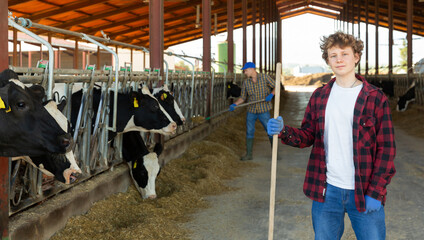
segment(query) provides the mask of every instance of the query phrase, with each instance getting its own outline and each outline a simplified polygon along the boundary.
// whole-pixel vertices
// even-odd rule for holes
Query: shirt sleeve
[[[275,79],[272,79],[269,75],[265,75],[266,77],[266,81],[268,86],[272,89],[276,88],[275,87]]]

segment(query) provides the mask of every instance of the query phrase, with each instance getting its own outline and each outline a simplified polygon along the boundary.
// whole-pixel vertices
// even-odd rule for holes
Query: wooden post
[[[272,240],[273,238],[274,223],[275,201],[276,178],[277,159],[278,141],[278,135],[273,135],[272,154],[271,173],[270,196],[269,220],[269,225],[268,240]],[[274,114],[274,118],[278,118],[279,114],[280,95],[281,75],[282,68],[281,67],[281,63],[277,63],[276,68],[275,91]]]

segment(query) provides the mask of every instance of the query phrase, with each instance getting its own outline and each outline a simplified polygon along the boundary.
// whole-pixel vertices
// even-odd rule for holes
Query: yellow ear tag
[[[133,168],[135,169],[137,165],[137,162],[134,162]]]
[[[135,97],[133,103],[134,104],[134,108],[138,108],[139,107],[138,102],[138,101]]]
[[[6,109],[5,104],[1,97],[0,98],[0,109],[5,109],[5,107]]]
[[[228,86],[229,90],[231,87],[229,84]]]
[[[11,109],[9,105],[9,109],[4,112],[8,113],[11,112]]]

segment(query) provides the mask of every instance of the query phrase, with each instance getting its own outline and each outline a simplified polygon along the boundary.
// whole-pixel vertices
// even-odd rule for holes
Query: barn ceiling
[[[102,37],[101,30],[113,40],[149,48],[149,0],[12,0],[8,0],[9,9],[15,16],[28,18],[37,23]],[[272,5],[276,11],[275,18],[284,19],[308,13],[330,18],[337,19],[341,14],[351,21],[353,12],[354,20],[357,23],[359,12],[362,23],[366,20],[366,10],[368,9],[370,23],[374,25],[377,12],[380,26],[388,26],[388,0],[379,0],[379,6],[376,12],[375,0],[259,0],[255,0],[257,5],[256,15],[258,20],[260,15],[259,6],[264,7],[266,11]],[[170,46],[201,38],[202,34],[202,26],[196,28],[196,6],[202,4],[202,0],[164,0],[164,45],[165,49]],[[227,31],[227,0],[212,0],[211,13],[212,34]],[[406,0],[393,0],[393,15],[394,29],[406,32]],[[413,33],[424,36],[424,0],[414,0]],[[242,0],[234,0],[234,28],[242,28]],[[247,25],[252,23],[252,0],[247,0]],[[43,30],[31,29],[38,34],[48,34]],[[54,33],[52,36],[66,38],[70,37]],[[217,14],[216,33],[215,31],[214,14]],[[368,8],[364,5],[369,2]]]

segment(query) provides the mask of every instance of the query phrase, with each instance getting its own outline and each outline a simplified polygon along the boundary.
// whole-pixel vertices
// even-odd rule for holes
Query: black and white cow
[[[71,136],[64,128],[67,124],[66,118],[61,118],[56,107],[47,103],[43,104],[44,90],[41,86],[35,85],[28,87],[18,80],[17,74],[11,70],[7,69],[0,74],[0,156],[8,157],[26,155],[39,156],[45,154],[46,152],[63,154],[68,151],[72,141]]]
[[[131,131],[123,134],[122,150],[123,158],[127,162],[130,169],[130,174],[137,189],[145,200],[146,197],[152,199],[156,198],[155,184],[156,178],[160,171],[160,166],[158,160],[158,158],[162,151],[162,145],[159,143],[156,144],[154,148],[154,152],[150,153],[145,144],[140,134],[140,132],[136,131]]]
[[[400,112],[402,112],[406,110],[408,106],[409,103],[415,101],[415,82],[413,82],[411,86],[409,88],[404,95],[400,96],[398,99],[396,110]]]
[[[116,132],[109,134],[109,139],[115,137],[117,133],[121,133],[131,131],[136,131],[153,132],[168,135],[176,132],[177,125],[160,105],[150,92],[148,88],[144,87],[143,89],[136,92],[134,91],[127,93],[118,93],[118,99],[116,128]],[[81,90],[72,94],[72,99],[71,122],[74,127],[76,123],[79,109],[81,103],[82,91]],[[93,108],[95,112],[94,116],[95,116],[100,102],[101,92],[100,90],[95,88],[93,91]],[[113,96],[110,99],[110,125],[112,124],[113,108]]]
[[[237,85],[232,82],[229,82],[225,85],[227,85],[227,100],[229,97],[233,97],[237,98],[240,97],[241,93],[241,88]]]
[[[154,88],[152,93],[153,95],[164,109],[176,123],[179,126],[183,125],[185,121],[185,118],[180,109],[171,91],[169,90],[167,85],[166,84],[161,87],[157,88]]]
[[[394,82],[392,81],[380,81],[382,80],[371,83],[380,89],[384,92],[387,96],[392,97],[394,96]]]

